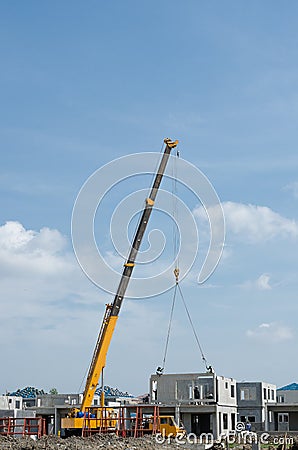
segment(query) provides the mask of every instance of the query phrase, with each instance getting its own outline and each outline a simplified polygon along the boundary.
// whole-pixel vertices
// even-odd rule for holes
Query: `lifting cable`
[[[181,297],[182,300],[188,317],[193,333],[199,349],[201,354],[202,360],[204,361],[206,369],[208,369],[207,361],[205,356],[201,345],[197,334],[192,320],[191,316],[184,297],[180,286],[177,282],[177,286],[179,290]]]
[[[172,304],[171,309],[167,335],[163,360],[162,367],[158,367],[157,371],[158,375],[163,373],[165,367],[168,350],[169,340],[172,327],[174,307],[176,302],[177,293],[177,289],[182,300],[190,325],[200,352],[203,361],[205,365],[206,370],[210,370],[210,365],[209,367],[205,355],[197,333],[189,310],[184,296],[176,274],[175,273],[176,279],[176,283],[174,289]]]
[[[165,347],[164,356],[163,360],[162,369],[164,369],[167,355],[169,341],[172,324],[174,308],[176,299],[177,289],[177,284],[176,284],[174,289],[174,293],[172,303],[171,309],[169,322],[168,327],[168,332],[167,334]]]
[[[178,218],[177,199],[177,169],[175,161],[174,161],[172,173],[172,187],[173,209],[172,213],[173,221],[173,246],[175,265],[174,273],[176,281],[174,289],[169,321],[164,354],[162,366],[157,368],[157,374],[161,375],[163,372],[165,367],[168,350],[169,340],[172,327],[174,309],[178,290],[194,335],[197,344],[203,361],[207,370],[211,370],[211,366],[207,366],[207,360],[205,356],[199,339],[192,320],[191,315],[188,308],[182,291],[179,282],[179,237],[177,231]],[[178,150],[176,156],[179,157],[179,153]]]

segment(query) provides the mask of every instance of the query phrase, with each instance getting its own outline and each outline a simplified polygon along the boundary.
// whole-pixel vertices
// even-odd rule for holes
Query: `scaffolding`
[[[128,405],[126,406],[120,406],[116,408],[103,407],[95,408],[94,407],[86,408],[82,431],[82,436],[89,436],[93,434],[113,432],[122,437],[141,437],[147,434],[155,435],[158,431],[159,415],[159,407],[155,405],[135,406]]]
[[[36,436],[39,438],[46,434],[46,419],[40,417],[32,418],[20,418],[4,417],[0,419],[0,435],[9,436],[19,436],[23,437],[28,436]]]

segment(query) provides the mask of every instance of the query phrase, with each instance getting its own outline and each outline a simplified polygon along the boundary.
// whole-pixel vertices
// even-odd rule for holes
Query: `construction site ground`
[[[185,443],[178,443],[174,440],[170,442],[158,443],[153,435],[139,438],[121,438],[114,434],[105,434],[103,435],[96,435],[89,437],[72,437],[65,439],[60,438],[56,436],[45,436],[37,440],[27,437],[18,438],[7,436],[0,436],[0,450],[91,450],[112,450],[116,449],[121,450],[172,450],[180,448],[183,449],[204,450],[203,444]],[[210,450],[221,450],[225,449],[236,450],[252,450],[252,446],[245,444],[235,445],[231,446],[215,444]],[[298,450],[297,440],[293,445],[280,446],[268,445],[267,447],[261,446],[261,450]]]
[[[116,449],[121,450],[153,450],[157,449],[164,450],[177,448],[178,445],[173,443],[169,444],[167,443],[161,444],[157,443],[154,437],[150,436],[135,438],[123,438],[119,437],[114,434],[97,435],[89,437],[77,437],[73,436],[67,439],[63,439],[55,436],[45,436],[37,440],[33,440],[31,437],[19,438],[0,436],[0,450],[6,450],[10,449],[17,450],[98,450],[112,450]],[[185,448],[184,444],[182,447]]]

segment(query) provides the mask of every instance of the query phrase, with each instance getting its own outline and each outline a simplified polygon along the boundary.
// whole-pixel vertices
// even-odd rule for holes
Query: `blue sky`
[[[181,156],[202,170],[214,186],[223,204],[227,225],[226,246],[220,265],[205,285],[199,287],[195,280],[199,262],[182,285],[207,358],[218,373],[241,380],[265,380],[281,385],[296,381],[297,313],[298,166],[297,137],[298,94],[297,89],[297,2],[219,2],[187,1],[114,2],[83,1],[19,2],[13,0],[0,6],[1,101],[0,124],[1,161],[0,172],[1,205],[0,216],[1,317],[0,338],[6,342],[2,358],[8,362],[1,374],[0,389],[4,392],[27,384],[48,389],[55,385],[60,392],[77,390],[89,363],[105,303],[111,299],[84,276],[74,258],[70,233],[71,213],[76,196],[84,181],[98,168],[115,158],[138,152],[159,151],[164,137],[179,138]],[[110,351],[106,372],[106,383],[137,394],[146,392],[149,375],[161,363],[172,293],[151,299],[125,302]],[[178,303],[166,370],[179,372],[204,370],[182,307]],[[121,200],[122,192],[147,187],[149,178],[136,179],[134,184],[115,193],[114,203]],[[200,222],[199,205],[182,189],[182,198]],[[160,218],[156,214],[151,225],[158,228]]]

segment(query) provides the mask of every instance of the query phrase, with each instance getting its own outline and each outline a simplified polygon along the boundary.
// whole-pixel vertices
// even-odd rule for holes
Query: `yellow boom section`
[[[166,146],[157,171],[150,193],[148,197],[135,234],[128,258],[125,263],[122,275],[113,303],[107,305],[104,317],[98,338],[93,355],[92,361],[89,369],[81,407],[81,411],[85,412],[87,408],[91,406],[96,388],[103,369],[106,363],[106,357],[116,323],[125,294],[135,265],[135,261],[152,211],[159,187],[165,171],[172,148],[176,147],[178,142],[167,138],[164,141]],[[104,394],[102,394],[101,402],[103,407]]]
[[[84,395],[81,407],[81,411],[85,411],[89,407],[91,406],[97,385],[103,369],[106,363],[106,357],[115,327],[117,320],[118,316],[114,316],[110,315],[111,309],[111,305],[107,305],[104,318],[94,352],[88,375],[84,392]]]

